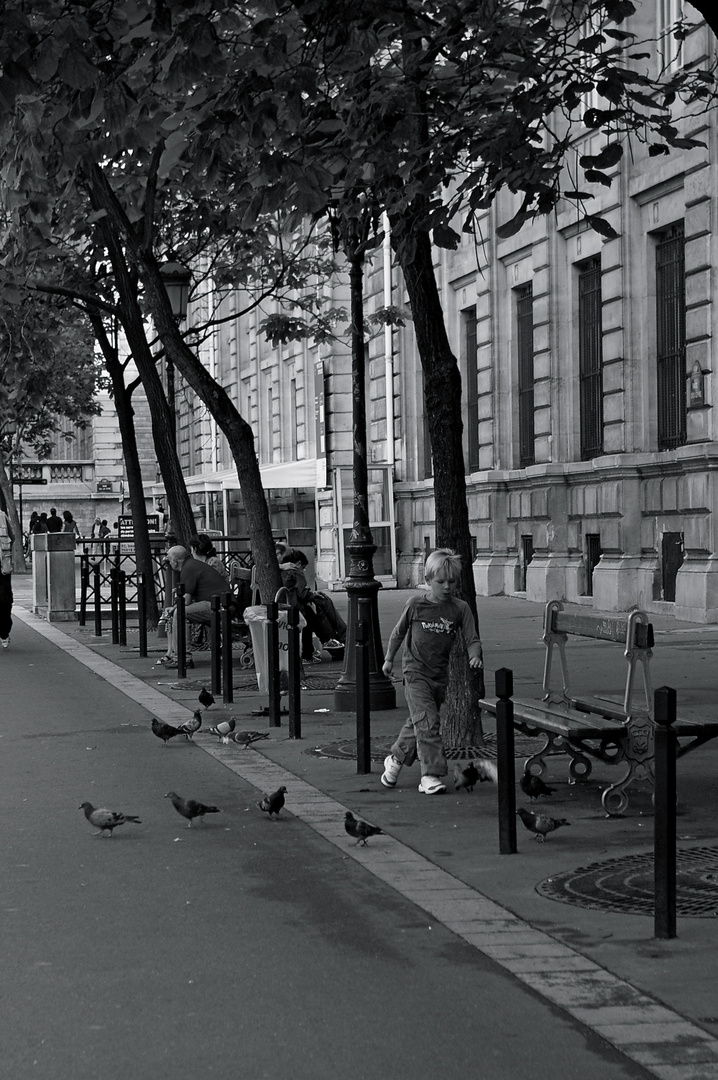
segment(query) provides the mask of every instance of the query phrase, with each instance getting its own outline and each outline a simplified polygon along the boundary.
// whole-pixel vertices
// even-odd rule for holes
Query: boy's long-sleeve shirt
[[[437,603],[422,594],[410,598],[390,636],[385,657],[391,662],[404,640],[403,671],[404,676],[415,674],[443,685],[447,684],[449,656],[459,629],[462,631],[470,658],[481,657],[481,646],[471,610],[464,600],[454,597]]]

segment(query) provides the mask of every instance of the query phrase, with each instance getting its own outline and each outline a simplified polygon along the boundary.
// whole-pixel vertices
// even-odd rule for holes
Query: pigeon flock
[[[216,701],[209,689],[203,688],[199,695],[199,707],[195,709],[192,718],[181,724],[175,726],[155,718],[151,719],[151,732],[167,747],[172,739],[181,736],[187,741],[192,741],[203,724],[203,710],[209,709]],[[454,787],[457,792],[473,793],[476,784],[498,783],[498,770],[495,762],[481,758],[464,764],[457,762],[454,766]],[[127,823],[142,824],[139,817],[119,811],[94,807],[88,800],[80,805],[88,822],[97,829],[96,836],[112,837],[114,829]],[[204,729],[226,746],[231,740],[244,749],[261,740],[269,738],[269,733],[251,730],[236,731],[236,718],[230,718]],[[516,814],[536,841],[544,843],[547,835],[570,824],[568,820],[522,808],[517,809]],[[194,820],[202,821],[206,815],[221,813],[219,807],[206,804],[192,798],[184,798],[172,790],[165,794],[179,815],[187,821],[187,828],[191,828]],[[344,826],[346,833],[355,840],[355,846],[366,846],[370,837],[384,835],[382,828],[356,817],[348,810],[345,815]],[[527,769],[520,778],[519,785],[521,790],[532,802],[555,795],[556,789]],[[265,793],[255,806],[275,822],[285,805],[287,788],[283,785],[271,793]]]

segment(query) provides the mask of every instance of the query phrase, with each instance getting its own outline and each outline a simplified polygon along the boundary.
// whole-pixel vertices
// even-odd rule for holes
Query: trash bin
[[[268,622],[266,605],[256,605],[245,608],[243,617],[250,630],[258,688],[260,692],[268,693],[269,688],[268,677]],[[286,605],[280,605],[278,615],[278,627],[279,661],[280,671],[288,672],[288,630],[287,613],[288,609]],[[300,630],[306,623],[300,613],[299,624]]]

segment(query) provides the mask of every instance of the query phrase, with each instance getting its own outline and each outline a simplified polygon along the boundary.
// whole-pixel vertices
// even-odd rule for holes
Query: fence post
[[[369,774],[371,770],[370,718],[370,690],[368,649],[369,645],[369,628],[364,620],[360,618],[356,624],[356,713],[357,774]],[[360,598],[359,605],[363,604]]]
[[[118,592],[118,636],[120,646],[127,646],[127,576],[126,571],[120,569],[117,574]]]
[[[147,585],[145,572],[141,572],[138,576],[137,596],[138,600],[138,619],[139,641],[139,654],[140,658],[146,658],[148,654],[147,621]]]
[[[222,650],[222,634],[220,609],[221,599],[220,593],[211,596],[210,631],[211,663],[211,690],[214,696],[221,692],[222,682],[222,670],[221,666]]]
[[[87,598],[89,587],[89,578],[90,574],[89,565],[89,556],[87,547],[85,546],[80,556],[80,569],[81,591],[80,598],[79,625],[83,627],[86,625]]]
[[[221,598],[222,649],[221,647],[222,671],[223,703],[233,703],[232,638],[231,616],[232,614],[230,604],[232,598],[230,593],[224,593]]]
[[[113,646],[119,644],[119,609],[118,586],[118,571],[116,566],[112,566],[110,572],[110,595],[111,617],[111,638]]]
[[[496,713],[498,788],[499,848],[501,854],[512,854],[517,852],[516,806],[514,749],[513,704],[511,699],[513,694],[513,674],[511,669],[502,668],[495,671],[495,691],[497,696]]]
[[[185,610],[185,585],[181,583],[176,586],[176,604],[174,616],[176,631],[177,663],[178,679],[182,679],[186,678],[186,633]]]
[[[289,738],[296,739],[301,739],[301,665],[300,648],[299,609],[295,606],[290,606],[287,613],[288,631],[288,728]]]
[[[95,562],[93,570],[94,611],[94,621],[95,637],[102,637],[102,620],[101,597],[101,585],[100,562]]]
[[[676,771],[677,738],[672,727],[676,719],[677,690],[664,685],[654,692],[655,744],[654,757],[654,936],[658,939],[671,939],[676,937]]]
[[[278,620],[278,603],[271,602],[266,605],[267,615],[267,670],[269,723],[269,727],[281,727],[281,685],[279,659]]]

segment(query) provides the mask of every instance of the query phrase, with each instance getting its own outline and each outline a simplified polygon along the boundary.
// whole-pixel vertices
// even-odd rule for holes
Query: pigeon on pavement
[[[207,709],[216,702],[212,693],[203,687],[199,695],[199,703]]]
[[[498,769],[495,761],[484,759],[479,759],[473,763],[477,769],[479,774],[479,783],[487,782],[498,783]]]
[[[80,806],[89,822],[100,831],[94,835],[100,835],[107,830],[111,838],[113,829],[128,822],[141,823],[139,817],[125,814],[104,808],[94,808],[90,802],[85,801]]]
[[[480,778],[479,772],[472,760],[466,767],[462,769],[461,764],[457,762],[454,766],[454,785],[456,790],[466,789],[470,793]]]
[[[195,709],[192,719],[191,719],[180,725],[177,729],[177,731],[183,734],[187,740],[192,740],[195,732],[199,730],[202,724],[202,715],[200,709]]]
[[[193,799],[183,799],[176,793],[171,791],[166,794],[165,798],[170,798],[174,807],[180,815],[187,819],[188,823],[187,827],[190,828],[194,819],[198,817],[201,821],[205,814],[222,812],[215,806],[211,806],[203,804]]]
[[[232,737],[234,742],[246,748],[253,742],[269,738],[269,734],[249,730],[251,731],[235,732]]]
[[[234,730],[236,725],[235,719],[231,718],[207,729],[209,733],[217,736],[223,744],[228,744],[230,736]]]
[[[180,728],[165,723],[153,717],[151,724],[152,731],[158,738],[162,739],[165,747],[171,738],[183,733]]]
[[[268,813],[271,819],[274,815],[278,815],[285,804],[285,795],[287,788],[282,785],[273,793],[264,795],[261,801],[256,804],[260,810]]]
[[[554,831],[560,827],[570,825],[570,822],[564,818],[558,819],[521,808],[519,808],[516,812],[521,819],[526,829],[535,834],[534,839],[540,842],[544,842],[547,834]]]
[[[361,844],[365,846],[368,838],[374,835],[383,835],[382,829],[365,821],[355,818],[351,812],[347,811],[345,817],[345,830],[351,836],[357,838],[355,846]]]
[[[556,789],[547,785],[540,777],[529,772],[525,772],[520,779],[520,786],[522,791],[532,800],[542,796],[549,796],[553,795]]]

